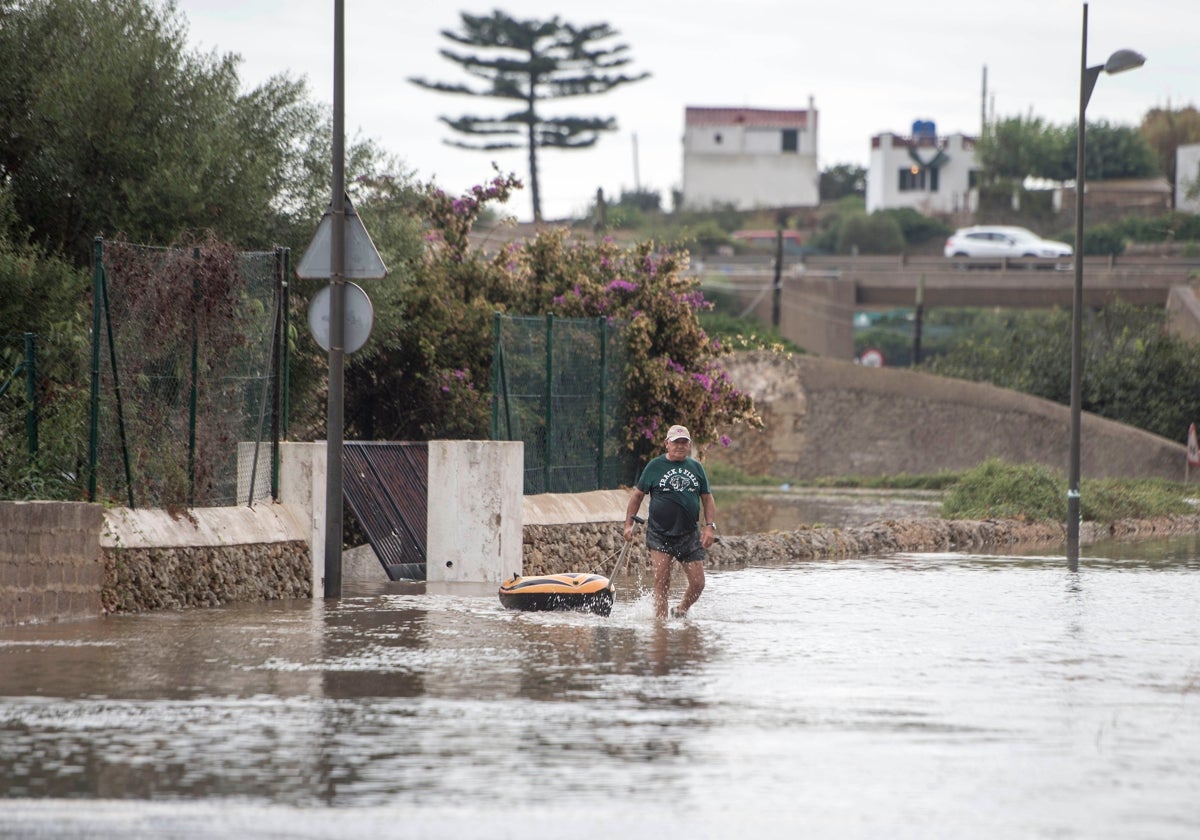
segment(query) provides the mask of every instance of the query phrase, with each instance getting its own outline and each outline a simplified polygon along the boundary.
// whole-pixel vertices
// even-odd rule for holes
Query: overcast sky
[[[871,137],[885,131],[908,134],[915,119],[934,120],[940,133],[979,134],[986,67],[988,109],[1000,118],[1030,113],[1058,126],[1074,123],[1078,101],[1083,4],[1072,0],[929,0],[905,4],[890,0],[838,0],[807,4],[792,0],[607,0],[601,4],[565,0],[494,0],[476,5],[388,0],[346,0],[346,124],[349,138],[366,137],[402,159],[418,176],[457,193],[491,177],[491,162],[528,180],[524,152],[488,153],[451,148],[442,142],[453,134],[437,117],[501,113],[508,103],[433,93],[406,82],[411,75],[458,83],[469,79],[437,51],[448,43],[439,32],[459,28],[461,11],[485,15],[498,8],[520,19],[558,17],[573,24],[609,23],[630,48],[633,71],[650,71],[650,79],[547,108],[547,113],[615,116],[619,127],[588,151],[542,151],[540,165],[544,216],[551,219],[583,214],[600,186],[610,198],[635,187],[659,191],[668,210],[671,190],[681,187],[683,118],[686,106],[804,109],[812,96],[819,114],[818,161],[821,170],[843,162],[867,167]],[[1087,112],[1088,120],[1136,126],[1151,107],[1181,107],[1200,103],[1200,5],[1193,0],[1093,0],[1089,5],[1088,64],[1100,64],[1117,48],[1133,48],[1148,57],[1144,68],[1099,80]],[[239,54],[242,83],[250,88],[278,73],[307,78],[313,98],[332,103],[333,0],[176,0],[195,49]],[[510,202],[508,211],[524,221],[532,216],[527,189]]]

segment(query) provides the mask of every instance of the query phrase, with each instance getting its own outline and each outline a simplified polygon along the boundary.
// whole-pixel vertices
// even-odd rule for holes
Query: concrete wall
[[[782,357],[765,352],[732,356],[725,363],[732,383],[752,396],[765,422],[764,430],[733,429],[730,448],[711,447],[705,456],[713,461],[733,464],[747,472],[796,479],[843,475],[930,474],[945,470],[966,470],[993,456],[1013,463],[1041,463],[1066,472],[1069,443],[1069,409],[1056,403],[983,384],[937,377],[898,369],[864,367],[852,363],[806,356]],[[1081,470],[1085,478],[1122,477],[1159,477],[1182,481],[1185,459],[1184,446],[1137,429],[1085,413],[1082,419]]]
[[[521,564],[523,443],[503,441],[430,441],[428,467],[427,563],[426,579],[430,582],[501,582]]]
[[[281,442],[280,454],[279,501],[289,512],[307,536],[311,565],[310,578],[315,593],[324,593],[324,569],[327,479],[327,442]]]
[[[0,501],[0,627],[36,621],[55,621],[95,617],[101,614],[101,588],[103,577],[99,540],[103,511],[101,505],[36,501]]]

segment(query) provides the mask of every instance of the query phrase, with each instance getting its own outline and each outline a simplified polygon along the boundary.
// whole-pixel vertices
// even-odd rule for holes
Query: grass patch
[[[704,465],[710,484],[728,486],[778,486],[788,483],[787,479],[769,476],[761,476],[751,475],[732,465],[724,463],[710,463]]]
[[[942,518],[956,519],[1014,518],[1029,521],[1064,521],[1067,514],[1067,481],[1061,473],[1043,465],[1031,464],[1011,465],[992,458],[964,475],[948,489],[942,505]],[[1104,479],[1080,481],[1080,505],[1082,518],[1089,521],[1110,522],[1130,518],[1147,518],[1197,512],[1187,499],[1195,490],[1186,485],[1161,479]]]
[[[911,475],[903,473],[885,476],[858,476],[822,477],[809,482],[810,486],[831,488],[917,490],[931,490],[938,491],[948,489],[962,478],[961,473],[947,471],[926,475]]]

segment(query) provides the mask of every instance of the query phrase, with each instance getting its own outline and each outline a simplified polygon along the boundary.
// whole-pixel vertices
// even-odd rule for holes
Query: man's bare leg
[[[666,619],[668,612],[668,598],[671,576],[671,566],[673,562],[671,556],[663,552],[651,550],[650,554],[654,575],[653,605],[656,618]]]
[[[676,612],[680,616],[684,615],[699,598],[705,587],[706,580],[703,560],[699,560],[682,564],[687,577],[688,585]]]

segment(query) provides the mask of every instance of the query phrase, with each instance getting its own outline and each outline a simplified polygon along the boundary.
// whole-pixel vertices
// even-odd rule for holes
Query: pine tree
[[[462,31],[443,30],[441,34],[450,41],[472,49],[466,53],[444,48],[438,52],[484,83],[475,86],[437,82],[415,77],[408,80],[423,88],[445,93],[513,100],[521,107],[502,116],[440,117],[454,131],[477,138],[474,142],[446,140],[449,146],[484,151],[528,148],[529,178],[535,222],[542,220],[537,154],[540,148],[579,149],[592,147],[603,133],[617,129],[615,118],[588,116],[545,117],[539,111],[539,104],[549,100],[604,93],[623,84],[645,79],[650,73],[631,75],[614,71],[630,63],[627,44],[601,45],[619,33],[604,22],[580,27],[563,22],[556,16],[548,21],[516,19],[497,9],[488,17],[462,13]]]

